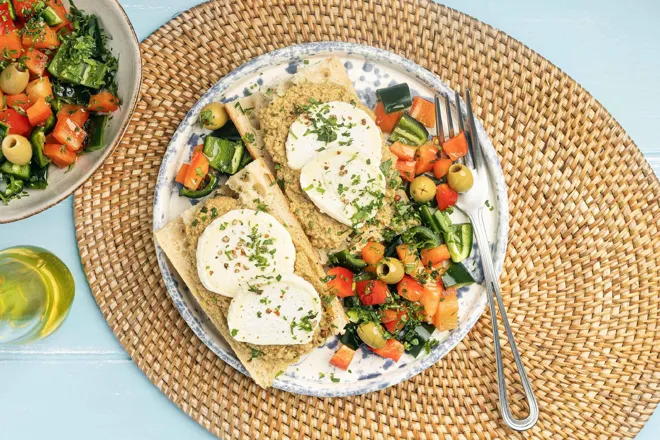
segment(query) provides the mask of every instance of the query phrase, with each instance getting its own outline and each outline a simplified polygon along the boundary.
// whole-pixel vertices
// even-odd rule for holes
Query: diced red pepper
[[[353,288],[353,282],[354,274],[348,269],[340,267],[335,267],[328,270],[328,275],[332,278],[327,284],[330,293],[342,298],[353,296],[355,295]]]
[[[356,284],[357,293],[362,303],[363,304],[368,306],[373,305],[377,305],[385,303],[389,294],[389,290],[386,284],[379,280],[367,280],[363,281],[358,281]]]
[[[9,10],[9,2],[4,3],[0,4],[0,36],[11,32],[17,29],[11,17]]]
[[[53,49],[60,46],[61,43],[57,34],[55,31],[44,23],[36,23],[34,29],[32,29],[28,32],[24,33],[21,42],[22,46],[30,48],[31,47],[38,49]]]
[[[408,318],[408,311],[404,306],[401,310],[387,309],[381,311],[381,322],[386,328],[390,333],[394,333],[398,332],[402,330]]]
[[[20,112],[21,111],[25,112],[32,105],[32,101],[28,97],[26,94],[18,94],[14,95],[5,95],[5,101],[7,108],[11,108]]]
[[[349,347],[342,345],[339,349],[333,356],[329,363],[345,371],[347,370],[356,352]]]
[[[372,241],[369,241],[364,247],[361,252],[362,259],[369,265],[374,266],[380,262],[383,259],[385,251],[385,246],[380,243]]]
[[[436,199],[438,206],[439,210],[446,210],[447,208],[455,205],[458,199],[458,193],[451,189],[448,184],[441,184],[437,186],[436,195]]]
[[[419,301],[422,295],[424,289],[422,285],[415,279],[409,275],[405,275],[401,281],[397,285],[397,291],[400,296],[414,302]]]
[[[69,104],[65,104],[61,106],[60,110],[57,115],[58,119],[65,117],[71,118],[78,126],[83,127],[89,118],[90,114],[84,107],[76,105]]]
[[[383,347],[379,349],[375,349],[370,347],[375,353],[382,357],[392,359],[397,363],[405,351],[405,347],[402,343],[395,339],[389,339]]]
[[[65,168],[69,166],[76,161],[77,156],[75,152],[65,147],[64,145],[51,143],[46,143],[43,149],[44,155],[51,159],[52,163],[61,168]]]
[[[396,167],[400,174],[402,179],[412,183],[415,177],[415,173],[416,161],[407,161],[397,160]]]
[[[40,76],[40,77],[44,75],[46,67],[49,61],[49,57],[42,52],[34,48],[23,49],[23,55],[24,63],[32,75]]]
[[[192,190],[197,190],[202,181],[204,180],[209,171],[209,161],[203,153],[202,150],[203,146],[197,146],[193,151],[193,153],[187,175],[184,181],[184,186]]]
[[[14,2],[13,3],[17,18],[18,17],[24,19],[31,16],[36,12],[35,7],[40,0],[10,0]]]
[[[415,160],[415,156],[417,149],[417,147],[406,145],[398,141],[393,143],[390,147],[390,151],[397,156],[397,158],[403,161],[411,161]]]
[[[415,174],[418,175],[429,172],[433,169],[434,164],[438,157],[438,150],[432,143],[428,143],[419,147],[416,154],[416,159]]]
[[[183,164],[179,170],[175,179],[176,183],[184,184],[187,173],[190,165],[188,164]]]
[[[88,109],[91,111],[105,113],[111,113],[115,111],[119,108],[119,99],[111,93],[107,91],[104,91],[96,95],[92,95],[89,102]]]
[[[9,108],[0,112],[0,122],[4,123],[9,126],[9,134],[15,134],[25,136],[29,134],[32,128],[27,117],[27,116],[21,114],[13,109]]]
[[[376,106],[374,111],[376,118],[376,124],[383,132],[390,133],[394,128],[398,122],[404,111],[400,111],[388,114],[385,113],[385,109],[383,103],[379,101]]]
[[[468,154],[468,146],[466,137],[464,132],[460,132],[459,134],[448,140],[443,144],[442,148],[445,153],[453,162],[464,156]]]
[[[425,126],[431,128],[435,127],[436,123],[435,105],[431,102],[418,96],[413,98],[412,106],[409,113],[413,118],[421,123]]]
[[[54,28],[56,31],[60,28],[68,25],[70,22],[67,11],[64,5],[61,0],[47,0],[46,5],[51,7],[58,16],[62,21],[61,24]]]
[[[15,30],[0,36],[0,55],[2,59],[16,59],[20,58],[23,50],[21,43],[21,39],[19,35],[17,30]]]
[[[31,125],[33,126],[37,126],[41,125],[47,121],[49,117],[53,114],[51,107],[44,98],[39,98],[27,111],[27,115]]]
[[[64,116],[59,118],[52,135],[62,144],[65,145],[70,149],[74,151],[80,150],[83,146],[87,134],[81,126],[80,126],[69,117]]]

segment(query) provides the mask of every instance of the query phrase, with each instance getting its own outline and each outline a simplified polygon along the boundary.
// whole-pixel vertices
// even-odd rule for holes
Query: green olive
[[[377,349],[383,348],[386,344],[386,340],[383,335],[383,330],[382,332],[381,326],[373,322],[366,322],[359,325],[357,329],[357,333],[361,340],[366,344],[372,348]]]
[[[450,167],[447,177],[447,180],[449,185],[454,191],[459,192],[464,192],[469,191],[472,187],[474,182],[472,173],[469,168],[461,164],[455,164]]]
[[[200,125],[204,128],[214,130],[221,128],[228,122],[228,116],[224,104],[217,102],[206,105],[200,114]]]
[[[395,284],[402,280],[403,276],[405,275],[405,271],[403,263],[398,259],[389,257],[384,259],[378,264],[377,269],[377,274],[379,279],[388,284]]]
[[[21,94],[26,88],[29,82],[29,72],[24,68],[20,67],[16,64],[11,64],[4,69],[0,75],[0,88],[5,93],[9,95]]]
[[[434,182],[429,177],[425,176],[419,176],[413,180],[410,186],[410,191],[411,195],[415,201],[420,202],[427,202],[431,200],[435,197],[436,193],[436,186]]]
[[[25,165],[29,163],[32,157],[32,147],[28,139],[19,135],[9,135],[2,141],[2,153],[8,161],[16,165]]]

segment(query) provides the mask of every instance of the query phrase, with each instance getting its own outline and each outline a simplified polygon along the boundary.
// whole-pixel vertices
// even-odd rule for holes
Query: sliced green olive
[[[30,162],[33,153],[31,144],[27,138],[19,135],[8,135],[2,142],[2,153],[8,161],[16,165],[26,165]]]
[[[363,342],[372,348],[377,349],[383,348],[386,344],[386,340],[383,335],[383,330],[382,332],[381,326],[373,322],[366,322],[358,325],[357,331],[358,335]]]
[[[474,183],[473,177],[472,173],[469,168],[461,164],[455,164],[450,167],[447,177],[447,181],[449,185],[454,191],[459,192],[464,192],[469,191],[472,187]]]
[[[379,279],[388,284],[395,284],[402,280],[402,279],[405,274],[405,269],[403,263],[399,260],[395,258],[386,258],[379,263],[377,267],[377,274]]]
[[[411,195],[415,201],[420,202],[427,202],[431,200],[435,197],[436,193],[436,186],[434,182],[429,177],[425,176],[419,176],[413,180],[410,186],[410,191]]]
[[[214,130],[221,128],[228,122],[229,118],[225,108],[224,104],[217,102],[206,105],[200,113],[200,125],[204,128]]]

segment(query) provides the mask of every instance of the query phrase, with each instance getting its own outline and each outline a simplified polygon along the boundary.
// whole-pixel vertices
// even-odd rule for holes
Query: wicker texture
[[[656,345],[660,340],[660,185],[636,146],[607,111],[571,78],[522,44],[463,14],[426,1],[355,2],[340,0],[235,1],[203,4],[171,21],[142,43],[144,79],[141,99],[126,135],[108,162],[75,194],[75,222],[81,257],[94,295],[111,328],[136,363],[162,392],[209,431],[222,438],[564,438],[633,438],[660,400],[660,359]],[[222,362],[195,337],[168,298],[157,264],[152,236],[152,204],[154,188],[162,156],[175,129],[196,100],[222,76],[253,57],[291,44],[325,40],[340,40],[374,45],[412,59],[455,87],[469,84],[476,98],[476,115],[482,120],[500,156],[508,184],[511,218],[510,242],[501,284],[516,337],[540,404],[541,418],[531,434],[512,433],[503,427],[498,413],[496,374],[489,318],[482,318],[465,340],[442,361],[415,378],[377,393],[345,399],[320,399],[264,390]],[[515,413],[522,415],[521,392],[511,389]],[[506,364],[513,365],[510,353],[506,351]]]

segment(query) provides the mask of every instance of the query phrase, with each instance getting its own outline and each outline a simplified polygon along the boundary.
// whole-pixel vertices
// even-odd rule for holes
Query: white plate
[[[363,103],[373,109],[376,89],[403,82],[408,83],[413,93],[430,99],[435,93],[453,96],[453,92],[431,73],[410,61],[385,51],[366,46],[346,43],[327,42],[292,46],[255,58],[226,76],[207,92],[190,111],[176,132],[163,159],[156,187],[153,214],[154,231],[160,229],[191,205],[191,200],[178,196],[178,185],[173,181],[182,163],[189,161],[192,149],[207,132],[198,127],[198,117],[202,107],[211,102],[232,100],[278,78],[294,73],[303,62],[315,63],[329,56],[337,56],[342,60]],[[338,340],[333,337],[322,347],[315,350],[275,380],[273,387],[294,393],[324,397],[346,396],[372,392],[398,383],[420,373],[447,354],[468,332],[483,313],[486,303],[486,293],[481,283],[459,290],[459,327],[451,332],[435,333],[435,337],[440,343],[428,354],[423,354],[416,359],[406,353],[398,363],[380,357],[363,348],[359,350],[350,366],[350,372],[345,372],[330,365],[329,360],[338,347]],[[245,375],[246,371],[229,346],[212,324],[171,266],[161,249],[157,248],[159,264],[170,295],[181,314],[200,339],[223,360]],[[496,153],[481,124],[477,122],[478,136],[485,150],[491,177],[489,201],[493,207],[485,216],[497,272],[501,271],[505,254],[508,232],[508,209],[505,182]],[[465,264],[479,282],[483,279],[475,243],[472,256]],[[462,111],[465,115],[465,107],[463,102]]]

